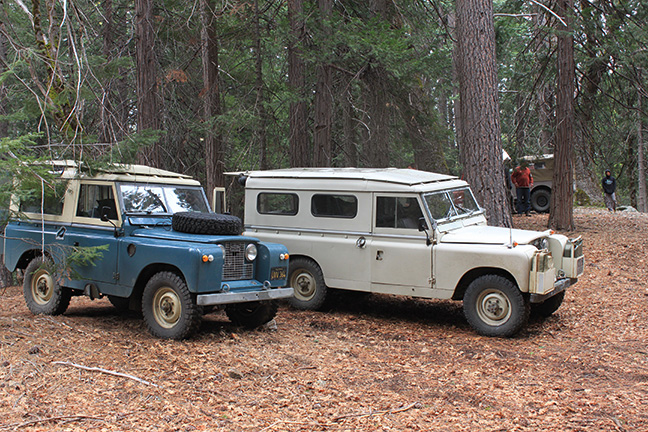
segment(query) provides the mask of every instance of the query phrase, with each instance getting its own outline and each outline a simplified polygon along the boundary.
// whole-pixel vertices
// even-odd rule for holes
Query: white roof
[[[466,183],[453,176],[411,169],[385,168],[291,168],[261,171],[231,172],[226,174],[247,176],[246,187],[252,188],[303,189],[344,190],[403,191],[418,192],[429,190],[466,185]]]
[[[408,185],[413,185],[445,181],[457,179],[457,177],[424,171],[409,169],[387,168],[291,168],[287,169],[283,169],[260,171],[234,172],[226,173],[229,175],[243,175],[250,178],[320,179],[325,180],[359,180],[383,182]]]
[[[191,185],[199,185],[199,183],[190,176],[161,169],[147,166],[134,164],[130,165],[116,164],[97,169],[97,173],[91,176],[82,171],[79,173],[79,165],[76,161],[68,160],[45,161],[43,164],[50,165],[55,169],[62,170],[62,178],[74,178],[78,176],[100,180],[117,181],[144,182],[162,183],[171,181],[175,183]]]

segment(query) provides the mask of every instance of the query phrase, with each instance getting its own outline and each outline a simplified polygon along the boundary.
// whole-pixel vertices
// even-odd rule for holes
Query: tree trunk
[[[290,167],[303,167],[310,166],[310,160],[308,148],[307,113],[307,108],[305,91],[306,87],[305,70],[305,65],[302,55],[302,47],[305,31],[303,13],[303,0],[288,0],[288,14],[290,25],[290,42],[288,46],[288,77],[290,90],[295,94],[297,100],[290,103],[289,112]]]
[[[368,88],[369,138],[364,150],[370,167],[387,167],[390,163],[390,158],[388,136],[389,122],[387,100],[387,90],[384,75],[386,72],[381,65],[376,65],[370,69],[364,78]]]
[[[215,15],[212,0],[200,0],[201,30],[201,48],[203,84],[203,121],[207,124],[205,140],[205,160],[206,190],[210,198],[215,186],[224,186],[224,180],[225,156],[222,143],[222,136],[215,125],[215,120],[221,113],[220,91],[218,69],[218,58],[219,50],[217,34],[217,20]]]
[[[347,93],[342,101],[343,119],[343,146],[344,158],[342,162],[343,166],[356,167],[358,166],[358,152],[356,139],[357,133],[354,123],[356,121],[355,117],[354,108],[352,104],[352,92],[349,84]]]
[[[98,141],[101,143],[108,143],[113,141],[111,135],[111,114],[112,108],[111,85],[112,79],[109,79],[102,88],[103,92],[102,98],[102,102],[99,107],[99,136]],[[103,16],[104,18],[102,30],[103,43],[102,52],[106,63],[110,63],[114,44],[113,9],[113,4],[112,0],[103,0]]]
[[[260,25],[260,13],[258,4],[258,0],[254,0],[254,12],[255,16],[254,20],[255,44],[256,84],[256,111],[258,119],[258,125],[257,132],[259,141],[260,157],[260,169],[265,170],[269,168],[267,153],[267,115],[265,107],[264,82],[262,65],[263,65],[261,34]]]
[[[7,114],[7,109],[6,105],[8,101],[8,92],[3,80],[0,84],[0,139],[8,136],[8,122],[1,117]],[[6,57],[6,46],[5,48],[6,41],[4,33],[0,32],[0,76],[6,69],[7,60]],[[2,267],[1,262],[0,263],[0,267]]]
[[[155,50],[155,37],[153,25],[154,19],[153,9],[154,5],[153,0],[135,0],[136,26],[135,30],[136,40],[136,57],[137,77],[136,81],[137,103],[137,127],[139,132],[146,130],[156,130],[160,129],[159,108],[159,98],[157,80],[157,64]],[[155,143],[138,151],[138,162],[156,167],[160,166],[159,144]]]
[[[573,38],[571,26],[573,11],[573,0],[558,0],[558,14],[565,20],[566,26],[558,23],[557,91],[556,110],[556,143],[554,155],[554,166],[549,223],[550,227],[559,230],[570,231],[574,229],[573,210],[573,184],[574,112],[575,66],[574,61]]]
[[[388,94],[389,86],[387,81],[388,73],[382,63],[382,59],[376,58],[370,60],[368,71],[364,76],[364,80],[368,89],[368,98],[369,128],[370,138],[365,152],[370,167],[386,167],[390,165],[389,128],[389,103]],[[380,19],[384,21],[389,21],[388,4],[386,0],[369,0],[370,11],[375,16],[371,19]]]
[[[641,69],[639,71],[638,76],[639,90],[638,88],[637,131],[637,180],[638,186],[637,207],[638,211],[645,213],[648,212],[648,206],[646,194],[646,178],[644,156],[643,125],[643,94],[644,90],[641,85],[642,79]]]
[[[461,127],[459,146],[464,178],[470,183],[479,201],[485,210],[489,225],[510,226],[511,222],[506,192],[500,131],[497,71],[493,9],[492,0],[459,0],[457,4],[457,28],[458,72],[460,93]]]
[[[313,166],[320,167],[326,167],[331,166],[331,161],[332,157],[331,152],[332,148],[331,143],[332,115],[332,71],[326,60],[317,65],[317,79],[314,104],[315,112],[314,116],[315,120],[313,139],[314,148],[313,157]],[[324,35],[331,35],[331,30],[328,21],[331,16],[333,2],[330,0],[318,0],[318,6]]]

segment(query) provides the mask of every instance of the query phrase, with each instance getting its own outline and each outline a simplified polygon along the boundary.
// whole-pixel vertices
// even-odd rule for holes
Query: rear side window
[[[259,214],[282,215],[296,215],[298,211],[299,201],[297,194],[285,193],[260,193],[257,198],[257,210]]]
[[[43,187],[35,188],[32,195],[21,199],[20,206],[20,211],[28,213],[41,213],[41,209],[43,214],[60,216],[63,212],[64,197],[67,186],[67,181],[55,181],[54,183]]]
[[[342,195],[316,194],[311,198],[311,213],[317,217],[346,218],[356,218],[358,207],[358,202],[356,197],[352,195]]]

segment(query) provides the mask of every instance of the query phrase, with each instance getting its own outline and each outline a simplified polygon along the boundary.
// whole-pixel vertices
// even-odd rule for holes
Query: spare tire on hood
[[[239,235],[242,231],[242,224],[241,219],[235,216],[215,213],[185,212],[174,213],[172,219],[172,229],[179,232],[194,234],[202,234]]]

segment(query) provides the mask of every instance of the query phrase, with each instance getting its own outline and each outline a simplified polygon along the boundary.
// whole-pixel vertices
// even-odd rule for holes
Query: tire
[[[547,189],[543,188],[538,188],[533,191],[531,195],[531,206],[536,212],[540,213],[544,213],[549,211],[550,207],[551,191]]]
[[[296,258],[290,260],[289,267],[288,286],[293,287],[296,294],[287,301],[296,309],[307,310],[319,310],[323,308],[328,296],[328,289],[325,284],[323,274],[321,269],[314,261],[304,258]]]
[[[174,214],[172,218],[172,227],[175,231],[193,234],[220,235],[239,235],[242,231],[242,222],[238,217],[230,215],[211,213],[189,212],[180,212]]]
[[[201,319],[200,309],[195,303],[184,280],[173,272],[159,272],[152,277],[145,286],[142,298],[142,313],[146,324],[151,334],[164,339],[182,340],[190,336],[199,326]]]
[[[534,315],[538,315],[544,318],[546,318],[550,316],[558,310],[562,303],[564,299],[565,295],[565,291],[564,291],[551,297],[541,303],[531,305],[531,311]]]
[[[496,275],[484,275],[474,280],[467,288],[463,301],[464,312],[468,322],[479,334],[492,337],[510,337],[520,331],[527,323],[530,313],[530,307],[527,299],[512,281],[504,277]]]
[[[65,312],[69,305],[72,294],[71,290],[62,287],[57,283],[55,273],[53,269],[53,262],[49,259],[41,257],[37,257],[30,262],[25,271],[23,285],[23,291],[26,304],[30,311],[34,314],[59,315]]]
[[[249,329],[253,329],[262,325],[270,321],[276,316],[277,310],[277,304],[273,301],[266,301],[262,302],[253,302],[229,305],[226,308],[226,314],[232,323]]]

